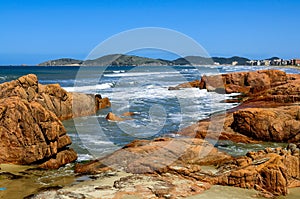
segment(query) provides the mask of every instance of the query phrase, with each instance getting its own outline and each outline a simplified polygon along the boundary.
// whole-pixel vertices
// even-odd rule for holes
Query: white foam
[[[85,161],[92,160],[94,157],[92,155],[88,154],[80,154],[79,152],[77,161],[82,162],[80,161]]]
[[[126,71],[122,70],[118,70],[120,71],[113,71],[113,73],[124,73]]]
[[[173,72],[131,72],[123,73],[107,74],[103,75],[106,77],[127,77],[144,76],[159,75],[166,74],[171,74],[169,75],[174,74],[172,75],[177,74],[179,74],[179,72],[175,71]]]
[[[7,78],[7,76],[0,76],[0,80],[6,80]]]
[[[73,87],[63,87],[66,91],[71,92],[84,92],[89,91],[102,90],[110,88],[115,84],[112,83],[102,83],[104,84],[100,84],[91,86],[87,86]]]

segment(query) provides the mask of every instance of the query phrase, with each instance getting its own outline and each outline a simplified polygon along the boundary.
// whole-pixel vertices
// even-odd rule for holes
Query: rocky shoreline
[[[233,73],[215,76],[205,76],[198,80],[171,88],[169,90],[193,87],[201,89],[206,89],[210,92],[229,93],[242,93],[236,100],[242,102],[239,106],[230,110],[225,114],[217,114],[208,119],[200,121],[193,125],[181,130],[176,138],[157,138],[153,140],[137,140],[106,157],[83,164],[76,164],[75,171],[78,175],[90,175],[99,179],[93,181],[71,186],[58,190],[48,191],[38,194],[32,198],[121,198],[125,197],[150,198],[182,198],[202,193],[214,185],[232,186],[257,190],[261,196],[268,197],[287,195],[289,188],[300,187],[300,105],[300,75],[291,75],[278,70],[263,70],[261,71]],[[35,75],[29,75],[12,82],[0,85],[0,125],[2,137],[6,138],[6,143],[1,140],[0,163],[29,164],[39,162],[41,168],[57,168],[76,159],[72,150],[67,147],[71,142],[59,120],[95,113],[98,109],[109,106],[109,101],[98,96],[94,96],[74,93],[67,93],[57,85],[39,85]],[[267,148],[261,151],[251,152],[241,157],[233,157],[219,150],[206,140],[228,140],[239,143],[258,143],[262,141],[289,143],[286,148]],[[6,155],[16,149],[19,155],[21,149],[28,149],[30,153],[26,152],[21,157]],[[80,108],[76,108],[72,102],[74,98],[79,98]],[[17,141],[12,139],[11,132],[16,132]],[[107,184],[103,183],[103,177],[112,180]],[[37,128],[27,124],[37,124]],[[30,115],[20,114],[26,112]],[[35,135],[32,139],[29,135]]]

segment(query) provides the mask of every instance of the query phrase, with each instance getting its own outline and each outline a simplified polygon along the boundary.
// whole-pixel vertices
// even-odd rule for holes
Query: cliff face
[[[109,100],[105,98],[103,100],[100,95],[95,96],[78,93],[68,93],[58,85],[42,85],[38,83],[38,78],[34,75],[26,75],[14,81],[0,84],[0,135],[1,139],[0,144],[0,163],[30,164],[37,163],[44,168],[57,168],[68,163],[76,160],[77,156],[76,152],[68,147],[72,142],[60,120],[87,115],[94,114],[98,109],[110,106]]]

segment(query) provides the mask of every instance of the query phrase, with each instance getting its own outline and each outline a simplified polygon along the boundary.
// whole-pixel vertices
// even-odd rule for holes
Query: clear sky
[[[0,64],[36,64],[45,60],[66,57],[84,59],[92,49],[104,40],[113,35],[129,29],[144,27],[160,27],[173,29],[191,37],[201,44],[211,56],[223,56],[227,57],[235,55],[261,59],[276,56],[287,58],[300,57],[300,17],[299,13],[300,5],[300,0],[193,0],[112,0],[0,0]]]

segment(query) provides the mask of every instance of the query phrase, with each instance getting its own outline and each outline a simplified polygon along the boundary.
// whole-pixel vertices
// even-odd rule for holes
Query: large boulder
[[[177,133],[184,136],[186,136],[193,137],[202,139],[223,140],[230,140],[234,142],[247,143],[253,143],[257,142],[257,141],[240,133],[234,131],[231,127],[232,124],[234,120],[233,118],[233,114],[231,113],[225,113],[227,114],[222,114],[214,115],[207,119],[201,120],[194,124],[189,126],[182,129]]]
[[[249,152],[246,156],[240,157],[225,163],[221,166],[216,177],[211,179],[213,184],[229,185],[244,188],[254,188],[263,192],[267,196],[271,197],[274,195],[288,195],[288,188],[299,187],[300,185],[300,158],[299,153],[300,149],[296,145],[292,144],[286,149],[279,148],[275,149],[268,148],[263,151],[253,152]]]
[[[45,85],[39,84],[36,75],[30,74],[13,81],[0,84],[0,163],[29,164],[38,164],[43,168],[57,169],[61,166],[74,161],[78,158],[75,151],[66,147],[72,143],[70,137],[66,135],[66,131],[60,120],[68,119],[70,118],[95,114],[97,110],[111,106],[108,98],[103,98],[99,95],[90,95],[79,93],[68,93],[57,84]]]
[[[237,132],[257,140],[279,142],[300,142],[300,106],[286,106],[288,107],[268,108],[253,108],[243,109],[233,113],[234,120],[232,124],[232,129]]]
[[[209,91],[223,92],[230,93],[237,93],[254,94],[276,86],[281,85],[287,83],[288,77],[285,72],[278,70],[259,70],[261,71],[242,72],[238,72],[226,74],[211,76],[203,76],[199,85],[196,85],[201,89],[206,89]]]
[[[23,76],[18,79],[13,81],[0,84],[0,98],[4,98],[8,97],[17,96],[23,99],[30,101],[35,101],[41,104],[45,108],[55,113],[58,118],[62,120],[68,119],[76,117],[90,115],[95,114],[97,110],[111,106],[108,98],[103,98],[99,95],[91,95],[79,93],[71,93],[66,91],[57,84],[43,85],[39,84],[36,75],[30,74],[29,75]]]
[[[74,161],[77,159],[77,153],[74,151],[66,147],[71,144],[70,136],[66,135],[66,131],[58,117],[52,112],[46,109],[38,103],[33,101],[29,102],[26,100],[19,97],[10,97],[8,98],[0,99],[0,135],[1,139],[0,146],[0,163],[28,164],[41,163],[43,168],[58,168],[61,166]],[[62,160],[58,155],[66,152],[68,150],[68,160]],[[55,165],[45,163],[52,159],[56,161]]]

